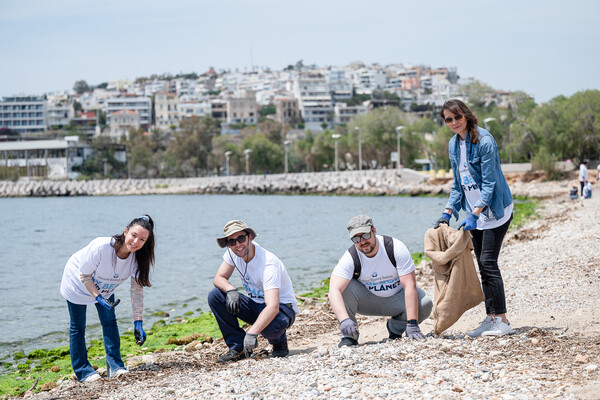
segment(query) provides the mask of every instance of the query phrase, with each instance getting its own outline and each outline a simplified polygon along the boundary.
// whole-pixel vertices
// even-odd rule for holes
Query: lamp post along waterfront
[[[397,126],[395,129],[397,133],[397,150],[398,154],[397,163],[397,169],[400,169],[401,161],[401,138],[402,134],[401,131],[406,127],[402,126]]]
[[[339,170],[338,167],[338,139],[339,139],[341,135],[339,134],[333,134],[332,137],[334,140],[334,156],[335,170],[336,172]]]
[[[357,131],[358,135],[358,158],[359,170],[362,170],[362,151],[361,144],[360,127],[356,126],[355,129]]]
[[[230,175],[229,164],[229,160],[232,153],[231,151],[228,151],[224,153],[226,158],[226,176],[228,176]]]
[[[288,158],[289,146],[291,143],[291,141],[287,140],[285,140],[284,143],[284,170],[286,175],[289,171],[288,162]]]
[[[245,149],[244,151],[245,159],[245,163],[246,175],[249,175],[249,158],[250,154],[252,151],[252,149]]]

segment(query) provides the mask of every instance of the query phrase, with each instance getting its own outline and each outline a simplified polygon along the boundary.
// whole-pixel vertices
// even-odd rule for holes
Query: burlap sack
[[[442,223],[438,229],[430,228],[426,233],[424,242],[425,254],[432,260],[435,283],[435,289],[433,315],[434,321],[434,334],[440,334],[454,324],[462,315],[466,311],[484,301],[484,297],[471,252],[473,246],[470,233],[452,228]]]

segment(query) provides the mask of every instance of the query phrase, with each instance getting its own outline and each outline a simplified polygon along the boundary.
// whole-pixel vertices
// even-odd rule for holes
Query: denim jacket
[[[474,207],[484,207],[483,214],[488,218],[490,208],[496,220],[504,217],[504,209],[512,203],[512,196],[508,185],[501,170],[499,155],[496,142],[490,133],[479,126],[479,143],[471,144],[469,131],[467,132],[466,141],[468,168],[473,178],[479,187],[481,196]],[[467,201],[460,180],[459,166],[460,154],[460,147],[458,133],[451,138],[449,145],[449,157],[453,173],[453,183],[448,202],[445,208],[451,209],[457,220],[460,209],[467,211]]]

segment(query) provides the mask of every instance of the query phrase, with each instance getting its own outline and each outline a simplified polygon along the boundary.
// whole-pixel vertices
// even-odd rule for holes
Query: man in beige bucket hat
[[[258,345],[258,334],[262,334],[273,347],[272,356],[277,357],[284,357],[289,354],[286,331],[295,322],[295,315],[299,312],[291,280],[282,262],[273,254],[255,242],[256,232],[240,220],[231,220],[224,226],[224,235],[216,239],[220,248],[227,248],[213,282],[215,287],[208,295],[208,303],[216,319],[229,351],[218,359],[219,362],[235,361],[250,355]],[[229,280],[235,269],[237,271],[247,295],[241,294]],[[246,332],[239,327],[238,318],[252,325]]]

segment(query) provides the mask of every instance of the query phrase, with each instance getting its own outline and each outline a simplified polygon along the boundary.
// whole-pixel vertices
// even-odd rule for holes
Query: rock
[[[42,391],[49,391],[58,387],[58,386],[53,380],[42,385],[40,389]]]
[[[590,364],[585,367],[585,370],[589,372],[595,371],[599,368],[598,367],[596,364]]]
[[[588,358],[585,356],[581,354],[577,354],[575,358],[575,362],[578,363],[583,364],[588,362]]]
[[[56,373],[60,371],[61,369],[60,367],[55,365],[56,366],[52,366],[50,369],[50,371]]]

